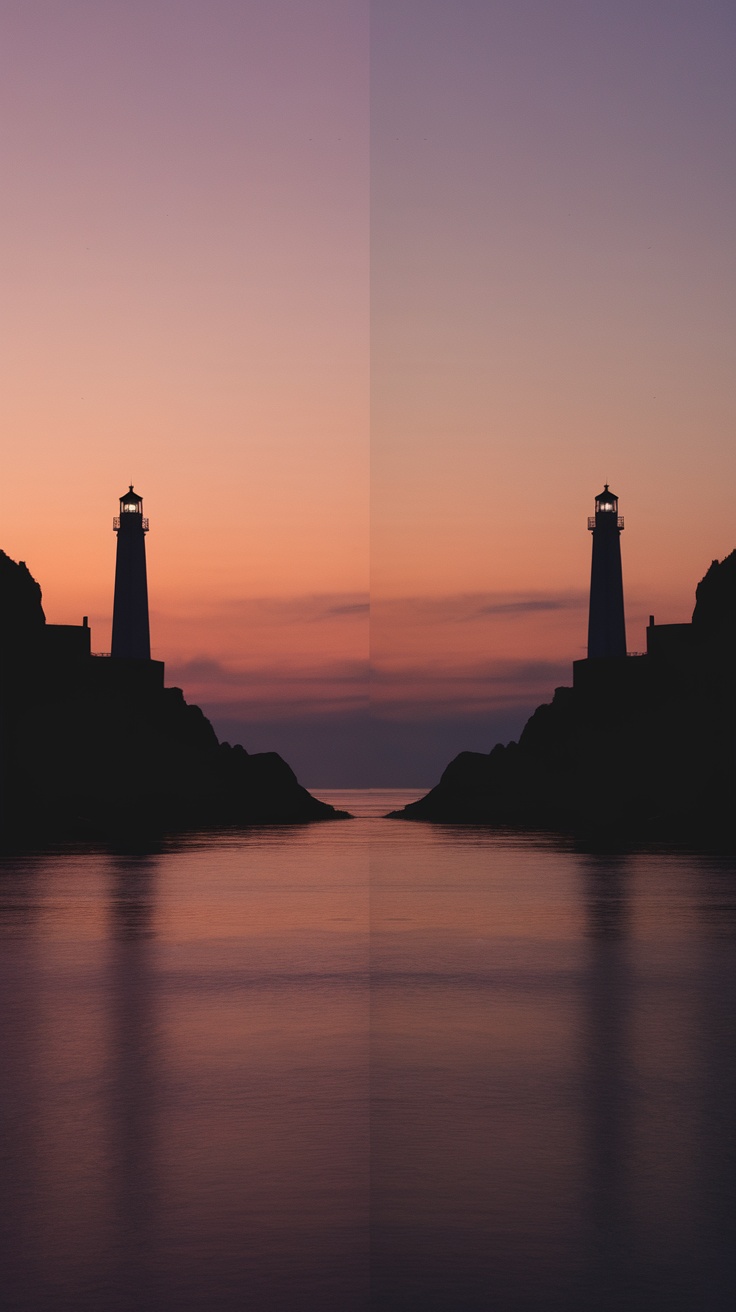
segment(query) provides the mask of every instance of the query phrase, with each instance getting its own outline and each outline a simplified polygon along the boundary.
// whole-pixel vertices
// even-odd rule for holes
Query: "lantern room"
[[[133,513],[142,514],[142,498],[134,492],[132,484],[131,484],[127,493],[120,498],[120,509],[121,515]]]
[[[595,497],[595,515],[588,518],[588,528],[592,531],[598,528],[606,530],[615,528],[621,531],[624,527],[624,519],[618,515],[618,496],[610,491],[608,484],[606,483],[602,492]]]
[[[142,530],[145,534],[148,530],[148,520],[142,516],[142,497],[135,493],[131,483],[127,493],[120,498],[120,515],[113,518],[113,528],[117,533],[123,526],[127,526],[127,531],[133,532]]]
[[[609,485],[605,483],[603,492],[596,496],[595,501],[595,510],[596,514],[601,513],[618,513],[618,497],[609,490]]]

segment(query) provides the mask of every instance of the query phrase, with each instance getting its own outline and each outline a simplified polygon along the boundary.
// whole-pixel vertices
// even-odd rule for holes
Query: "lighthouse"
[[[144,518],[142,498],[135,493],[131,484],[127,493],[120,498],[120,515],[113,520],[113,528],[117,535],[117,546],[111,656],[120,658],[150,661],[150,640],[145,547],[145,534],[148,530],[148,520]]]
[[[626,640],[620,538],[620,534],[624,527],[624,520],[618,514],[618,499],[605,483],[604,490],[595,499],[595,515],[587,521],[593,536],[588,638],[588,658],[626,657]]]

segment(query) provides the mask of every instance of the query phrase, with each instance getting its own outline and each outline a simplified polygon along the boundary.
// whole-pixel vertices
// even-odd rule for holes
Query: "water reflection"
[[[0,938],[4,942],[11,936],[18,934],[26,935],[38,920],[39,904],[39,876],[42,858],[31,857],[5,857],[0,859]]]
[[[481,1309],[578,1312],[591,1308],[693,1312],[730,1307],[736,1300],[732,1238],[736,1209],[736,1156],[732,1152],[736,1098],[736,961],[733,907],[736,879],[731,865],[674,854],[584,854],[555,843],[467,831],[457,836],[449,828],[384,849],[374,867],[373,918],[377,971],[374,984],[374,1270],[382,1308]]]
[[[154,936],[155,896],[158,857],[129,855],[116,857],[110,864],[108,997],[110,1009],[108,1031],[110,1045],[108,1095],[105,1122],[109,1137],[109,1171],[114,1210],[113,1305],[124,1309],[154,1306],[156,1189],[159,1053],[157,980],[150,939]]]
[[[154,905],[155,879],[158,857],[150,854],[117,856],[111,863],[110,920],[110,935],[113,940],[135,940],[151,936],[154,931]]]
[[[584,1055],[589,1225],[589,1286],[601,1308],[664,1308],[678,1312],[731,1307],[736,1299],[736,1285],[732,1238],[736,1209],[736,1174],[732,1152],[736,1098],[736,963],[733,956],[735,871],[726,863],[662,853],[615,859],[591,858],[580,860],[589,958],[584,981]]]
[[[38,978],[37,946],[30,935],[38,919],[36,898],[39,872],[36,861],[4,858],[0,863],[0,1155],[4,1195],[0,1211],[0,1273],[0,1280],[10,1307],[32,1281],[36,1254],[37,1225],[34,1217],[40,1190],[41,1167],[39,1145],[38,1051],[42,1040],[43,1019]]]
[[[732,1235],[736,1216],[736,873],[729,862],[658,854],[587,855],[550,840],[369,821],[288,832],[191,840],[148,853],[66,854],[0,865],[0,1027],[6,1205],[0,1211],[7,1307],[27,1311],[238,1311],[361,1312],[367,1305],[367,853],[370,844],[372,913],[372,1306],[379,1312],[583,1312],[623,1308],[630,1312],[718,1312],[736,1302]]]
[[[695,862],[694,899],[699,926],[699,981],[693,1063],[699,1075],[698,1119],[696,1128],[699,1150],[694,1172],[693,1206],[694,1232],[689,1244],[698,1253],[702,1306],[720,1312],[736,1304],[736,1249],[733,1242],[736,1225],[736,1136],[734,1123],[736,1103],[736,869],[732,861]]]
[[[619,1309],[625,1305],[630,1282],[628,1254],[630,1250],[629,1147],[632,1140],[628,1099],[631,1037],[631,991],[629,873],[624,857],[584,857],[580,864],[588,955],[584,976],[584,1008],[582,1069],[584,1082],[588,1219],[591,1229],[589,1286],[597,1290],[597,1306],[603,1309]]]
[[[125,1312],[238,1310],[251,1304],[262,1312],[365,1307],[367,1264],[366,864],[359,846],[347,861],[345,842],[327,843],[311,830],[301,841],[292,833],[179,842],[158,853],[59,853],[16,868],[5,862],[0,902],[3,1061],[0,1065],[0,1145],[4,1154],[4,1203],[0,1216],[2,1306],[27,1312],[96,1312],[103,1307]]]

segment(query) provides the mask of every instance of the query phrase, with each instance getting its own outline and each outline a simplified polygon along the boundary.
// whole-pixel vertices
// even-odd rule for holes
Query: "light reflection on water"
[[[605,856],[576,853],[569,844],[447,828],[427,832],[412,854],[407,824],[398,839],[375,842],[372,860],[372,1183],[375,1298],[382,1308],[462,1309],[718,1309],[732,1306],[736,1292],[732,1236],[736,1198],[734,1135],[736,976],[733,862],[668,855]]]
[[[0,886],[2,1068],[4,1204],[1,1210],[3,1307],[23,1309],[272,1309],[364,1306],[367,1283],[367,856],[342,825],[195,839],[150,856],[64,855],[3,862]]]
[[[736,1292],[733,1247],[736,1194],[736,869],[732,861],[665,854],[593,855],[562,841],[380,820],[375,813],[408,800],[395,794],[325,795],[366,818],[344,823],[195,837],[148,854],[60,853],[0,861],[1,1098],[4,1202],[0,1212],[4,1307],[39,1312],[61,1309],[365,1309],[493,1310],[731,1308]]]

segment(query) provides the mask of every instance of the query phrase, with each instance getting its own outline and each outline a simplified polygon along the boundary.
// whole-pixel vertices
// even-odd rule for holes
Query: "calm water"
[[[579,853],[562,843],[380,820],[380,813],[410,795],[321,794],[363,814],[351,822],[194,839],[148,854],[66,853],[0,861],[2,1307],[27,1310],[150,1309],[448,1310],[730,1309],[736,1302],[736,865],[730,861],[658,854],[614,857]]]

